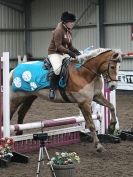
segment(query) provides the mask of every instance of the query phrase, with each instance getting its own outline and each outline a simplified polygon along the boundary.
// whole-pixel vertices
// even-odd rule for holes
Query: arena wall
[[[8,0],[6,1],[7,3],[3,0],[0,3],[0,39],[1,41],[0,52],[6,51],[10,51],[10,60],[13,61],[12,59],[17,57],[17,55],[24,55],[28,51],[36,58],[41,58],[47,55],[47,49],[52,35],[52,31],[60,20],[61,13],[66,10],[73,11],[71,12],[75,13],[78,19],[75,27],[73,30],[73,44],[79,49],[83,49],[93,45],[96,49],[99,46],[101,40],[103,45],[99,47],[115,48],[120,48],[124,52],[132,52],[133,44],[131,33],[133,28],[132,22],[133,10],[133,0],[81,0],[55,0],[44,0],[25,1],[22,5],[22,0],[17,1],[19,5],[19,8],[12,8],[15,6],[11,6],[11,1],[13,4],[14,0],[10,0],[10,7]],[[102,34],[100,33],[102,28]]]

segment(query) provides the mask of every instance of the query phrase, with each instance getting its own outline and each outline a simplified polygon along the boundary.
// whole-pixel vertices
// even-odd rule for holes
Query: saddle
[[[60,92],[60,93],[65,101],[70,102],[66,94],[65,90],[67,85],[69,74],[68,70],[68,66],[70,63],[71,62],[69,57],[68,57],[64,59],[62,64],[61,73],[60,71],[59,81],[57,86]],[[51,77],[53,73],[53,69],[51,64],[48,58],[45,58],[44,62],[44,66],[48,71],[48,76],[47,74],[48,80],[51,80]]]

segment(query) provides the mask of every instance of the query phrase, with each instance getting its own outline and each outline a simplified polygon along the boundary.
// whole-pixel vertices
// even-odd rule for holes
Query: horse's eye
[[[111,69],[115,69],[115,66],[111,66]]]

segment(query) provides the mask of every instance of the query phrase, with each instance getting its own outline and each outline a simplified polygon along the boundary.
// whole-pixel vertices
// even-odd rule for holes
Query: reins
[[[92,69],[88,68],[83,65],[80,66],[91,72],[92,73],[96,74],[98,77],[101,77],[101,74],[99,74],[95,71]]]

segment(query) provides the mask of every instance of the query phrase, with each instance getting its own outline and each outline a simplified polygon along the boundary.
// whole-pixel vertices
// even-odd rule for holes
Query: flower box
[[[56,177],[75,177],[75,164],[80,162],[80,159],[78,155],[76,154],[78,153],[73,152],[67,153],[69,152],[57,152],[56,151],[55,156],[53,156],[48,164],[49,165],[50,165],[52,172],[52,177],[55,177],[56,174]],[[54,174],[55,172],[55,176]]]
[[[73,164],[70,164],[66,165],[53,165],[53,168],[56,175],[56,177],[75,177],[75,165]],[[52,176],[53,177],[54,177],[53,173]]]

